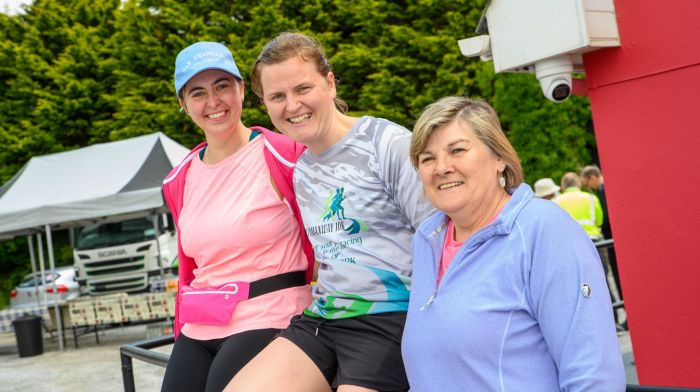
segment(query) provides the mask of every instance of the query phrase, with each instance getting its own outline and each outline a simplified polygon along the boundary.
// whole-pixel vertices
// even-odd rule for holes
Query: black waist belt
[[[297,271],[293,272],[284,273],[257,280],[250,283],[249,294],[248,299],[252,298],[276,291],[292,287],[303,286],[307,284],[305,271]]]

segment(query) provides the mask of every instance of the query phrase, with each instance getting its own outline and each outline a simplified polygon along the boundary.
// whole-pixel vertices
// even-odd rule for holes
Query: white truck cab
[[[171,219],[152,219],[152,217],[143,217],[116,222],[98,223],[86,226],[79,231],[74,249],[74,266],[76,270],[76,279],[79,283],[82,294],[96,295],[120,292],[138,292],[147,291],[153,282],[157,281],[162,284],[161,267],[165,276],[171,275],[176,270],[177,252],[177,240]],[[157,231],[153,221],[157,221]]]

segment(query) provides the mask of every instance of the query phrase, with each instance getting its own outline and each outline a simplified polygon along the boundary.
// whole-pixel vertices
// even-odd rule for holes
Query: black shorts
[[[278,335],[291,341],[306,353],[321,371],[329,384],[334,387],[338,385],[353,385],[383,391],[405,391],[409,389],[401,354],[401,340],[406,318],[406,312],[394,312],[368,315],[344,319],[327,319],[311,317],[303,314],[293,318],[288,328]]]

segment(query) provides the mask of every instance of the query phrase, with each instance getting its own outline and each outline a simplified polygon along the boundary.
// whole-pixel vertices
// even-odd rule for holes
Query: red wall
[[[615,5],[622,47],[591,52],[583,57],[607,197],[628,321],[640,384],[648,385],[700,387],[700,252],[700,0],[616,0]]]

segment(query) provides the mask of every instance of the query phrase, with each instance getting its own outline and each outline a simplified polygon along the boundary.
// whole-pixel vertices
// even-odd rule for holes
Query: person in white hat
[[[535,196],[541,198],[545,199],[550,200],[557,196],[560,189],[554,182],[551,178],[543,178],[536,181],[534,185],[535,192]]]

